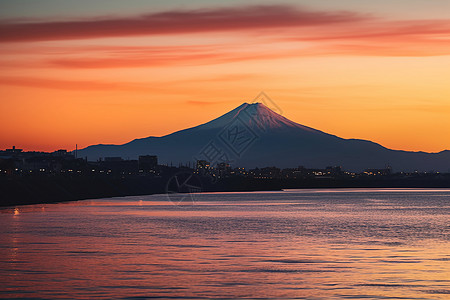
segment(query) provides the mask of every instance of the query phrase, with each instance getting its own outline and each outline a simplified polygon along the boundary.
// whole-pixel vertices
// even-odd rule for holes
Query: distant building
[[[64,149],[60,149],[60,150],[55,151],[51,153],[53,155],[51,156],[64,157],[70,155],[72,156],[72,154],[68,152]]]
[[[113,174],[117,175],[118,174],[127,175],[136,174],[138,171],[138,160],[124,160],[120,157],[105,157],[104,161],[100,161],[96,163],[97,167],[93,169],[108,174]]]
[[[366,169],[363,173],[363,174],[371,176],[386,176],[391,174],[392,172],[391,166],[386,168],[382,169]]]
[[[231,174],[231,169],[230,164],[223,162],[218,164],[217,165],[216,172],[219,177],[225,177]]]
[[[24,150],[20,149],[16,149],[15,145],[14,147],[13,145],[11,149],[6,149],[5,152],[13,154],[11,153],[20,153]]]
[[[227,171],[231,169],[230,164],[223,162],[218,164],[217,165],[217,170],[222,171]]]
[[[281,169],[280,169],[276,167],[265,167],[263,168],[257,168],[249,170],[250,174],[255,178],[263,179],[276,178],[280,178],[282,173],[281,174]]]
[[[15,168],[15,163],[13,159],[5,159],[0,157],[0,174],[8,174],[8,175],[12,174],[12,173]]]
[[[213,169],[208,161],[204,160],[197,160],[196,165],[196,173],[202,175],[212,174]]]
[[[153,155],[146,155],[142,156],[139,156],[138,164],[139,166],[139,171],[142,172],[155,172],[157,169],[158,164],[158,160],[157,156]]]
[[[341,166],[337,166],[333,167],[334,166],[329,166],[325,169],[326,173],[326,174],[336,176],[336,175],[340,175],[344,172],[342,172],[342,168]]]
[[[209,162],[205,160],[197,160],[197,162],[196,166],[197,170],[206,170],[210,169],[211,165],[210,167],[210,162]]]
[[[275,167],[265,167],[260,169],[260,177],[265,178],[279,178],[281,175],[281,171],[279,168]]]

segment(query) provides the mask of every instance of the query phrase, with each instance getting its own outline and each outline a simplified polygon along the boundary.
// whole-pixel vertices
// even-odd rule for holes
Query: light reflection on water
[[[299,191],[291,190],[283,192],[253,193],[217,193],[195,195],[196,205],[176,206],[171,204],[164,195],[116,198],[0,209],[0,298],[131,298],[135,297],[188,298],[300,298],[323,299],[359,298],[398,299],[450,299],[450,241],[449,234],[450,190],[313,190]]]

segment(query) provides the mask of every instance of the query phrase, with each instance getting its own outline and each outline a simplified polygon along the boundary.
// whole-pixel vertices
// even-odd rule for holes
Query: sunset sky
[[[286,1],[139,1],[81,0],[73,1],[51,0],[0,0],[0,150],[14,146],[28,150],[52,150],[82,148],[92,144],[121,144],[136,138],[159,136],[206,122],[223,114],[245,102],[251,102],[260,91],[265,91],[282,111],[284,116],[298,123],[346,138],[368,139],[394,149],[435,152],[450,149],[450,0],[414,0],[364,1],[360,0]]]

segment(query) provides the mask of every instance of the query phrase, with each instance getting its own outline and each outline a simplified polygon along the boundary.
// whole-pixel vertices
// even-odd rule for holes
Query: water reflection
[[[196,205],[180,208],[168,202],[164,196],[131,197],[5,208],[0,216],[0,297],[65,298],[131,298],[136,297],[199,298],[306,298],[339,299],[343,298],[444,299],[450,294],[449,211],[450,192],[443,190],[393,191],[384,190],[320,191],[309,190],[263,193],[228,193],[196,195]]]

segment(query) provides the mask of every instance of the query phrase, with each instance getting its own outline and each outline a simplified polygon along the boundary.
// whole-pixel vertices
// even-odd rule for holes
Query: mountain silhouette
[[[345,170],[358,171],[370,168],[383,168],[388,165],[392,167],[394,171],[436,171],[447,172],[450,168],[450,151],[446,150],[438,153],[415,152],[392,150],[370,141],[355,139],[344,139],[294,122],[276,113],[261,103],[245,103],[216,119],[201,125],[172,133],[166,136],[137,139],[122,145],[94,145],[78,151],[78,156],[94,160],[105,157],[115,157],[119,156],[128,159],[136,159],[141,155],[157,155],[160,163],[165,164],[191,163],[197,160],[208,160],[212,165],[222,162],[230,163],[234,166],[248,168],[270,166],[276,166],[282,168],[302,166],[310,168],[322,168],[328,166],[342,166]]]

